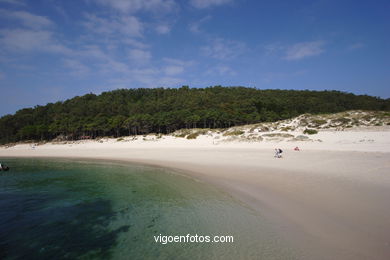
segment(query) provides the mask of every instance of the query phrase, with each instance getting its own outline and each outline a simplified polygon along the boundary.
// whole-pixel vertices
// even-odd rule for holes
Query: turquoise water
[[[197,259],[294,259],[294,252],[278,236],[273,233],[268,222],[257,213],[212,186],[192,179],[166,169],[110,162],[40,159],[5,159],[4,162],[12,168],[9,172],[0,172],[0,259]],[[169,243],[164,245],[155,241],[153,236],[166,235],[228,235],[234,237],[234,243]]]

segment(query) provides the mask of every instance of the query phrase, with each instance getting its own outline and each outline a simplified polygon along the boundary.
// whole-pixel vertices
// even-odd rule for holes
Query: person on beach
[[[294,151],[300,151],[300,150],[297,145],[294,149]]]
[[[280,158],[282,157],[281,154],[283,151],[279,148],[275,148],[275,156],[273,157]]]

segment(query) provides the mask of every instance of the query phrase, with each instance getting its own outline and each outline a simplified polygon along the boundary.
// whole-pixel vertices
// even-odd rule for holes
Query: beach
[[[0,86],[2,97],[0,104],[0,260],[29,259],[181,259],[340,260],[390,260],[390,1],[253,1],[231,0],[97,0],[71,1],[36,0],[0,0]]]
[[[279,233],[303,252],[307,259],[390,259],[390,130],[387,126],[341,131],[322,131],[307,141],[275,140],[265,140],[257,142],[228,141],[224,142],[212,135],[199,137],[193,140],[171,136],[145,136],[104,139],[37,144],[28,143],[0,148],[0,157],[33,157],[80,158],[102,160],[116,160],[171,168],[196,179],[211,184],[246,204],[268,218]],[[282,148],[284,158],[274,158],[274,148]],[[297,145],[301,151],[293,151]]]

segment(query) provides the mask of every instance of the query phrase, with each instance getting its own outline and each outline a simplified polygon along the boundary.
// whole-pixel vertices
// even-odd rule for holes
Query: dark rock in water
[[[0,171],[8,171],[9,169],[9,167],[7,166],[2,166],[0,169]]]

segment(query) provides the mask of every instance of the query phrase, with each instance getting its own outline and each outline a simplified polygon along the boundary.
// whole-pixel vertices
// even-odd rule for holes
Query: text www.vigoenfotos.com
[[[185,235],[163,235],[161,234],[157,236],[153,236],[156,243],[160,243],[164,245],[170,243],[234,243],[234,237],[230,235],[222,236],[199,235],[197,234],[193,235],[189,234]]]

